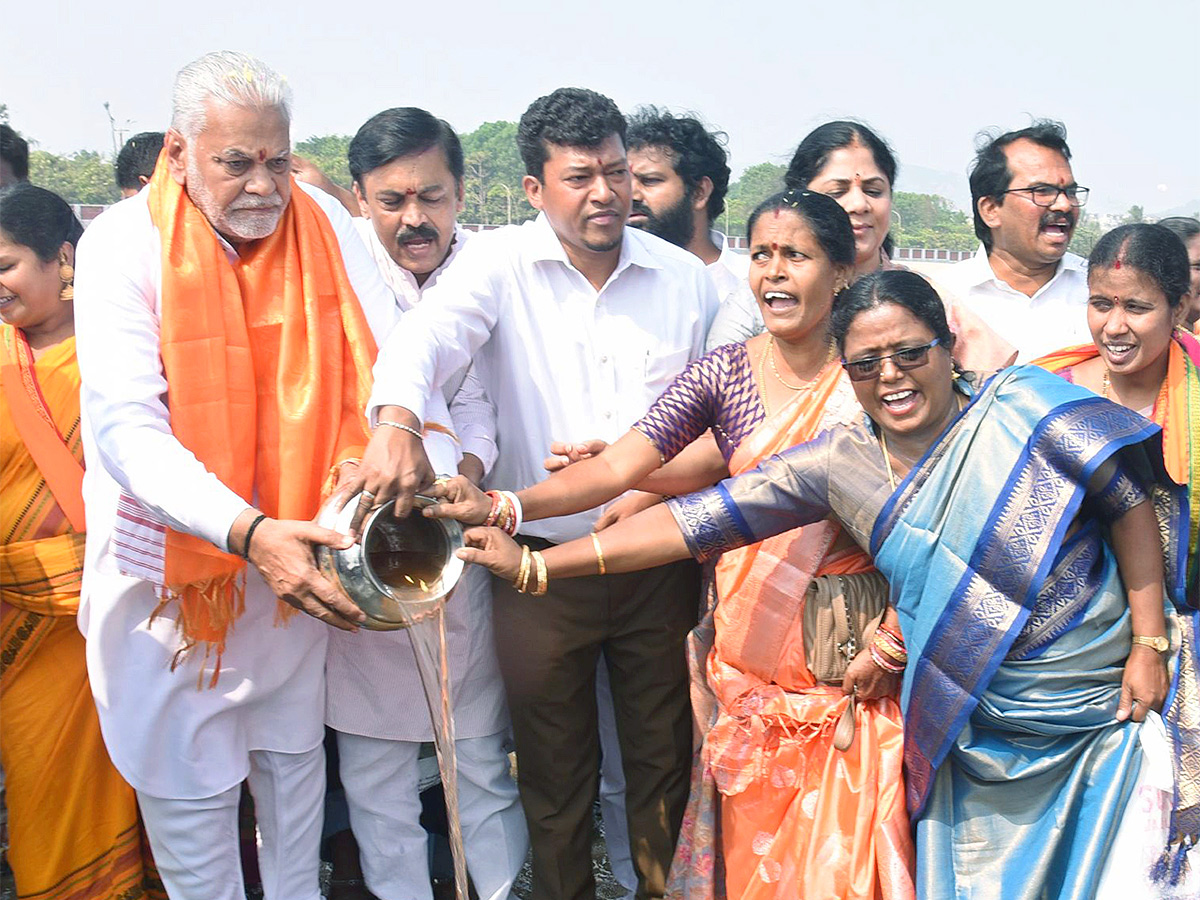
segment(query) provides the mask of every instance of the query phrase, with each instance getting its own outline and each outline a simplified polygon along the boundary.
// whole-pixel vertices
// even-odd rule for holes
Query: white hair
[[[278,109],[290,124],[292,91],[285,79],[258,59],[237,51],[216,51],[205,55],[187,65],[177,73],[173,90],[171,127],[190,140],[205,129],[206,103],[266,110]]]

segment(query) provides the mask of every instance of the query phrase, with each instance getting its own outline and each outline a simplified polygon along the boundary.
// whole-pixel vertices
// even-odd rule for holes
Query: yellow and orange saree
[[[86,671],[84,640],[76,624],[84,550],[82,501],[78,494],[82,474],[79,381],[73,337],[45,351],[36,361],[21,332],[4,324],[0,328],[0,523],[4,538],[0,550],[0,762],[4,770],[10,834],[9,860],[20,899],[53,900],[163,896],[145,847],[134,792],[112,766],[103,742]]]

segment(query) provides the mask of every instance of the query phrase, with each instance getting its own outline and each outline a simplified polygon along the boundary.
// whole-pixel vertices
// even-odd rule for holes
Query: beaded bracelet
[[[251,539],[256,529],[267,517],[265,514],[260,513],[250,524],[246,532],[242,556],[249,561],[250,548],[251,546]]]
[[[404,423],[397,422],[386,420],[381,420],[377,423],[377,427],[385,426],[395,428],[407,432],[423,441],[423,434],[415,428]]]

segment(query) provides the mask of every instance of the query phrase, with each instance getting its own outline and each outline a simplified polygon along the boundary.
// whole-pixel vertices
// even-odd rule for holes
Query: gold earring
[[[74,268],[67,260],[65,254],[60,256],[60,279],[62,283],[62,287],[60,291],[60,299],[65,302],[72,302],[74,298],[73,280],[74,282]]]

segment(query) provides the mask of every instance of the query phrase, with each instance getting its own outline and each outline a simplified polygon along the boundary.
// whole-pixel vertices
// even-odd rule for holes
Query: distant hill
[[[906,192],[934,194],[947,198],[960,210],[969,214],[971,210],[970,190],[966,173],[957,173],[914,165],[902,164],[898,175],[896,189]]]
[[[1179,216],[1192,217],[1196,217],[1200,218],[1200,197],[1167,210],[1153,213],[1151,217],[1156,220],[1164,218]]]

